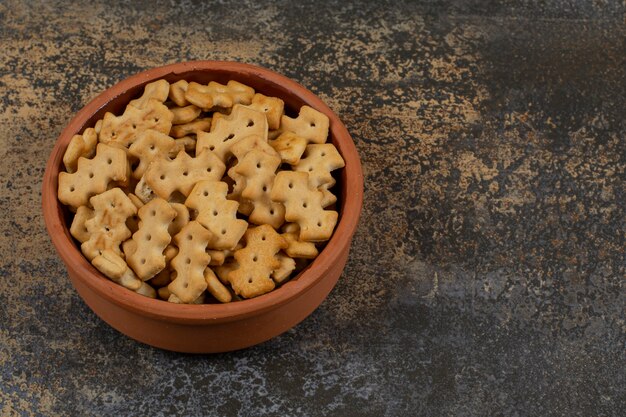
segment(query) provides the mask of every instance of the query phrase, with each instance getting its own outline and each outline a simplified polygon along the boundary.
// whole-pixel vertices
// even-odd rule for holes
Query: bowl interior
[[[329,140],[333,142],[346,161],[346,167],[350,164],[356,174],[349,178],[347,169],[343,168],[332,173],[337,181],[333,190],[338,198],[335,209],[340,213],[334,234],[318,256],[304,270],[277,289],[255,298],[227,304],[181,305],[172,306],[167,302],[147,298],[120,287],[116,290],[126,293],[123,298],[144,307],[154,303],[153,307],[172,311],[171,306],[180,310],[219,309],[249,311],[289,299],[287,292],[301,291],[313,282],[327,268],[332,259],[333,246],[349,244],[359,217],[362,199],[362,178],[360,162],[352,141],[346,129],[333,112],[319,99],[303,87],[287,78],[263,69],[243,64],[232,64],[225,68],[216,67],[204,68],[180,68],[174,65],[142,73],[125,80],[103,93],[82,109],[62,133],[57,144],[56,159],[53,153],[48,167],[52,189],[44,190],[44,204],[53,197],[57,219],[61,219],[63,238],[73,249],[91,273],[85,279],[102,280],[111,283],[84,258],[78,244],[69,233],[72,215],[67,208],[56,199],[57,175],[63,169],[62,156],[72,136],[92,126],[108,112],[118,115],[122,113],[129,101],[141,95],[145,84],[163,78],[172,83],[181,79],[206,84],[212,80],[224,84],[233,79],[250,86],[257,92],[270,96],[280,97],[285,103],[285,113],[295,118],[301,106],[306,104],[328,115],[330,119]],[[351,202],[357,210],[351,209],[348,222],[344,221],[347,202],[352,198],[343,198],[354,195]],[[60,242],[54,242],[58,250]]]

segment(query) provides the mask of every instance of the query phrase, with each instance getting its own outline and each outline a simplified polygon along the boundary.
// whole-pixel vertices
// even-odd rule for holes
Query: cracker
[[[319,187],[325,184],[330,184],[334,185],[335,181],[330,172],[345,166],[345,162],[334,145],[330,143],[325,144],[313,144],[307,145],[305,155],[299,162],[293,166],[294,171],[299,171],[308,172],[310,184],[314,187]]]
[[[183,227],[189,222],[190,218],[189,211],[185,205],[180,203],[170,203],[170,206],[177,212],[176,216],[171,224],[169,225],[168,232],[171,236],[178,234]]]
[[[285,115],[282,116],[281,121],[281,131],[290,131],[312,143],[324,144],[327,140],[329,128],[329,120],[326,115],[308,106],[305,105],[300,108],[299,116],[295,119]]]
[[[292,167],[295,171],[307,172],[309,176],[309,184],[314,187],[322,191],[323,196],[322,203],[322,207],[326,207],[336,202],[336,197],[329,190],[336,182],[330,172],[345,166],[345,162],[334,145],[330,143],[324,144],[311,144],[306,147],[305,155],[297,164]]]
[[[144,203],[148,202],[157,196],[156,194],[148,184],[145,179],[145,174],[139,181],[136,186],[134,191],[136,196]]]
[[[205,294],[203,291],[196,299],[189,303],[187,304],[195,304],[197,305],[204,304],[205,300]],[[166,300],[169,302],[179,304],[183,304],[182,300],[178,298],[175,294],[170,294],[169,298]]]
[[[280,267],[282,262],[275,255],[282,249],[286,248],[287,243],[269,224],[248,229],[244,236],[246,244],[244,248],[236,251],[234,255],[238,268],[228,273],[227,278],[236,294],[249,298],[261,295],[274,289],[275,284],[271,277],[272,272]]]
[[[170,156],[172,149],[177,148],[176,141],[166,134],[150,129],[138,134],[137,140],[130,146],[128,152],[139,160],[139,163],[133,172],[133,177],[139,179],[143,176],[151,161],[156,158]]]
[[[168,81],[161,79],[150,83],[146,84],[144,88],[144,93],[140,98],[130,101],[129,105],[135,107],[139,109],[144,109],[149,106],[150,100],[155,100],[162,103],[167,99],[170,86]]]
[[[265,141],[267,141],[267,120],[263,113],[257,111],[241,105],[235,105],[230,115],[219,118],[210,132],[198,132],[197,137],[196,154],[198,155],[207,149],[213,152],[224,162],[231,156],[231,147],[240,140],[248,136],[255,135],[259,136]]]
[[[113,281],[122,286],[133,291],[139,290],[142,285],[142,281],[138,279],[132,270],[128,266],[121,256],[120,256],[111,250],[103,250],[101,254],[92,259],[92,263],[98,270]]]
[[[207,111],[213,107],[229,108],[236,104],[250,104],[254,95],[254,89],[236,81],[230,80],[227,85],[223,85],[216,82],[212,81],[207,85],[203,85],[195,82],[189,82],[184,98],[189,102]]]
[[[139,230],[133,234],[132,241],[136,244],[128,246],[130,252],[126,252],[126,245],[124,248],[127,262],[141,280],[145,281],[151,278],[166,267],[166,262],[163,252],[170,242],[172,238],[168,232],[168,228],[178,213],[166,201],[160,198],[156,198],[151,201],[140,208],[138,214],[140,221]]]
[[[79,158],[76,172],[72,173],[60,172],[58,178],[58,198],[62,203],[74,208],[86,205],[92,196],[106,191],[110,183],[114,181],[122,184],[128,181],[129,166],[125,151],[101,143],[97,145],[96,155],[93,159]]]
[[[166,286],[172,281],[171,276],[171,272],[169,268],[165,268],[154,276],[154,277],[150,279],[150,282],[153,286],[158,288]]]
[[[204,274],[205,280],[207,284],[207,291],[217,300],[222,303],[227,303],[231,301],[232,297],[230,292],[224,285],[216,276],[214,272],[209,268],[205,268]]]
[[[292,273],[295,269],[296,265],[295,261],[290,257],[282,253],[278,253],[276,256],[280,263],[279,267],[272,271],[271,276],[276,284],[281,284],[288,280]]]
[[[271,194],[272,200],[284,203],[285,207],[285,217],[286,221],[298,223],[300,230],[299,239],[303,241],[324,241],[329,239],[332,234],[338,218],[338,212],[323,209],[322,202],[323,195],[320,191],[310,186],[307,172],[281,171],[276,176]]]
[[[142,282],[140,288],[135,291],[137,293],[141,295],[145,296],[149,298],[156,299],[157,295],[156,291],[152,286],[145,282]]]
[[[238,202],[226,199],[228,188],[226,183],[219,181],[202,180],[196,184],[185,202],[187,207],[197,210],[198,214],[196,220],[206,228],[214,235],[214,239],[209,242],[209,248],[218,250],[233,249],[246,231],[247,227],[247,222],[236,217]]]
[[[188,82],[182,79],[170,85],[169,94],[169,99],[173,101],[177,105],[182,107],[188,105],[189,103],[185,98],[185,94],[188,86]]]
[[[92,128],[86,128],[82,135],[74,135],[70,141],[63,157],[63,162],[67,172],[72,173],[76,171],[77,167],[78,159],[82,157],[89,159],[95,155],[98,138],[96,131]]]
[[[281,160],[277,153],[272,149],[273,155],[257,149],[253,149],[244,156],[232,170],[236,174],[240,175],[245,181],[245,186],[241,191],[241,197],[253,204],[254,208],[250,214],[248,220],[252,223],[261,225],[268,224],[275,228],[280,227],[284,222],[285,207],[280,203],[273,201],[270,197],[271,192],[276,170],[280,166]]]
[[[167,287],[160,287],[162,288],[158,288],[157,293],[158,297],[163,300],[168,301],[169,298],[172,294]]]
[[[217,276],[220,281],[225,285],[229,284],[228,275],[233,271],[239,268],[239,264],[233,259],[232,261],[226,262],[222,265],[213,267],[213,269]]]
[[[284,102],[282,99],[275,97],[269,97],[259,93],[255,94],[249,107],[255,110],[265,113],[267,120],[269,129],[274,130],[279,128],[281,119],[284,113]]]
[[[145,183],[160,197],[167,200],[176,190],[186,196],[188,196],[194,186],[198,181],[205,180],[219,180],[224,174],[225,166],[212,152],[206,152],[198,155],[194,158],[191,157],[182,150],[173,161],[165,158],[158,158],[154,159],[144,174]]]
[[[124,241],[130,237],[131,233],[126,224],[127,218],[136,213],[137,209],[132,202],[120,188],[114,188],[92,197],[91,196],[90,203],[94,209],[94,216],[85,222],[85,226],[90,236],[88,240],[82,243],[81,250],[90,261],[97,256],[103,251],[109,249],[115,253],[121,255],[119,245]]]
[[[298,163],[307,146],[308,141],[292,132],[284,132],[279,137],[274,140],[270,140],[269,143],[280,156],[283,163],[287,163],[291,165],[294,165]]]
[[[288,256],[292,258],[313,259],[318,256],[318,250],[314,243],[301,241],[299,239],[299,227],[297,227],[297,231],[293,232],[287,232],[282,234],[283,238],[287,241],[288,245],[284,251]]]
[[[241,197],[241,194],[246,185],[245,177],[235,171],[238,161],[242,159],[249,152],[254,149],[261,150],[271,155],[275,155],[275,152],[271,146],[261,136],[253,135],[241,139],[231,147],[231,151],[237,160],[237,161],[228,171],[228,177],[234,181],[231,193],[227,197],[237,201],[240,203],[238,211],[248,217],[254,209],[253,203]]]
[[[94,217],[94,213],[92,209],[86,206],[82,206],[77,209],[75,214],[70,228],[70,232],[73,237],[81,243],[89,240],[90,234],[85,225],[86,221]]]
[[[192,134],[196,135],[201,132],[205,132],[209,130],[211,126],[211,118],[201,118],[190,122],[183,124],[176,125],[172,127],[169,133],[172,137],[177,138],[181,138]]]
[[[122,147],[128,148],[137,138],[138,134],[148,129],[152,129],[165,134],[168,134],[172,126],[173,113],[161,102],[154,99],[149,99],[141,109],[131,105],[127,106],[125,112],[120,116],[116,116],[109,112],[105,114],[99,136],[100,143],[114,143]]]
[[[210,262],[210,258],[206,251],[206,247],[208,243],[212,238],[212,233],[207,230],[198,221],[191,221],[174,237],[174,241],[179,249],[179,253],[172,259],[171,264],[173,268],[176,272],[176,276],[168,286],[169,291],[184,303],[190,303],[197,299],[208,286],[204,277],[204,271]]]
[[[201,113],[201,109],[196,106],[192,105],[181,107],[171,107],[170,110],[173,114],[172,124],[177,125],[189,123],[195,120]]]

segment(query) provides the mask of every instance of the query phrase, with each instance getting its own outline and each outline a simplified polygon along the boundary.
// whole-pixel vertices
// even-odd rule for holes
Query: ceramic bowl
[[[323,101],[301,85],[275,72],[255,66],[232,62],[199,61],[179,63],[148,70],[128,78],[105,91],[80,110],[61,133],[50,155],[43,180],[42,203],[45,223],[52,241],[66,267],[73,286],[88,306],[103,320],[117,330],[134,339],[153,346],[174,351],[199,353],[222,352],[245,348],[263,342],[284,332],[299,323],[316,309],[336,284],[346,264],[352,239],[356,229],[362,205],[363,181],[361,166],[356,148],[345,126]],[[329,141],[333,142],[345,160],[346,166],[335,173],[337,184],[339,220],[332,237],[316,259],[298,275],[274,291],[252,299],[224,304],[184,305],[174,304],[141,296],[112,282],[95,269],[82,254],[78,245],[69,234],[70,213],[57,199],[57,176],[62,167],[62,157],[72,136],[95,124],[108,111],[118,115],[130,100],[140,95],[145,84],[163,78],[173,83],[180,79],[204,83],[215,81],[225,84],[230,79],[252,86],[258,93],[283,98],[287,114],[296,115],[301,105],[308,105],[327,115],[330,119]]]

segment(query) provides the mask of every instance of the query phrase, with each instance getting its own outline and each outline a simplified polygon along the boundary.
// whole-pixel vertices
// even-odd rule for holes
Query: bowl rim
[[[46,228],[54,246],[68,269],[72,268],[77,277],[94,291],[117,305],[151,318],[175,322],[202,324],[212,321],[216,322],[237,320],[275,308],[302,294],[314,286],[335,262],[342,248],[349,247],[358,224],[363,200],[363,177],[361,164],[356,147],[348,131],[336,114],[316,95],[300,84],[274,71],[254,65],[228,61],[188,61],[152,68],[128,77],[102,92],[77,112],[59,135],[47,162],[42,185],[42,206]],[[330,120],[330,132],[346,164],[345,187],[350,190],[349,196],[342,199],[342,214],[331,238],[317,257],[298,276],[270,292],[255,298],[224,304],[205,304],[199,305],[175,304],[142,296],[111,281],[93,267],[75,245],[69,233],[69,228],[61,214],[60,204],[57,199],[58,170],[65,150],[72,136],[80,131],[88,120],[109,103],[131,88],[171,75],[183,74],[196,71],[211,71],[232,72],[235,79],[239,73],[259,79],[263,82],[280,86],[308,105],[327,115]]]

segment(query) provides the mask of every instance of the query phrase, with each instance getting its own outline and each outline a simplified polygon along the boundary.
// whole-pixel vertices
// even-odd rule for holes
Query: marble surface
[[[500,1],[332,2],[251,1],[242,3],[61,1],[25,2],[11,0],[0,2],[0,212],[0,416],[112,415],[367,416],[616,416],[626,414],[625,234],[626,100],[625,7],[623,1]],[[192,58],[233,60],[265,66],[295,79],[321,96],[344,120],[362,157],[366,183],[364,209],[347,268],[332,294],[309,318],[280,337],[248,350],[211,356],[182,355],[154,349],[127,339],[97,318],[75,293],[45,231],[40,208],[40,188],[45,162],[58,134],[76,111],[102,90],[143,69]]]

